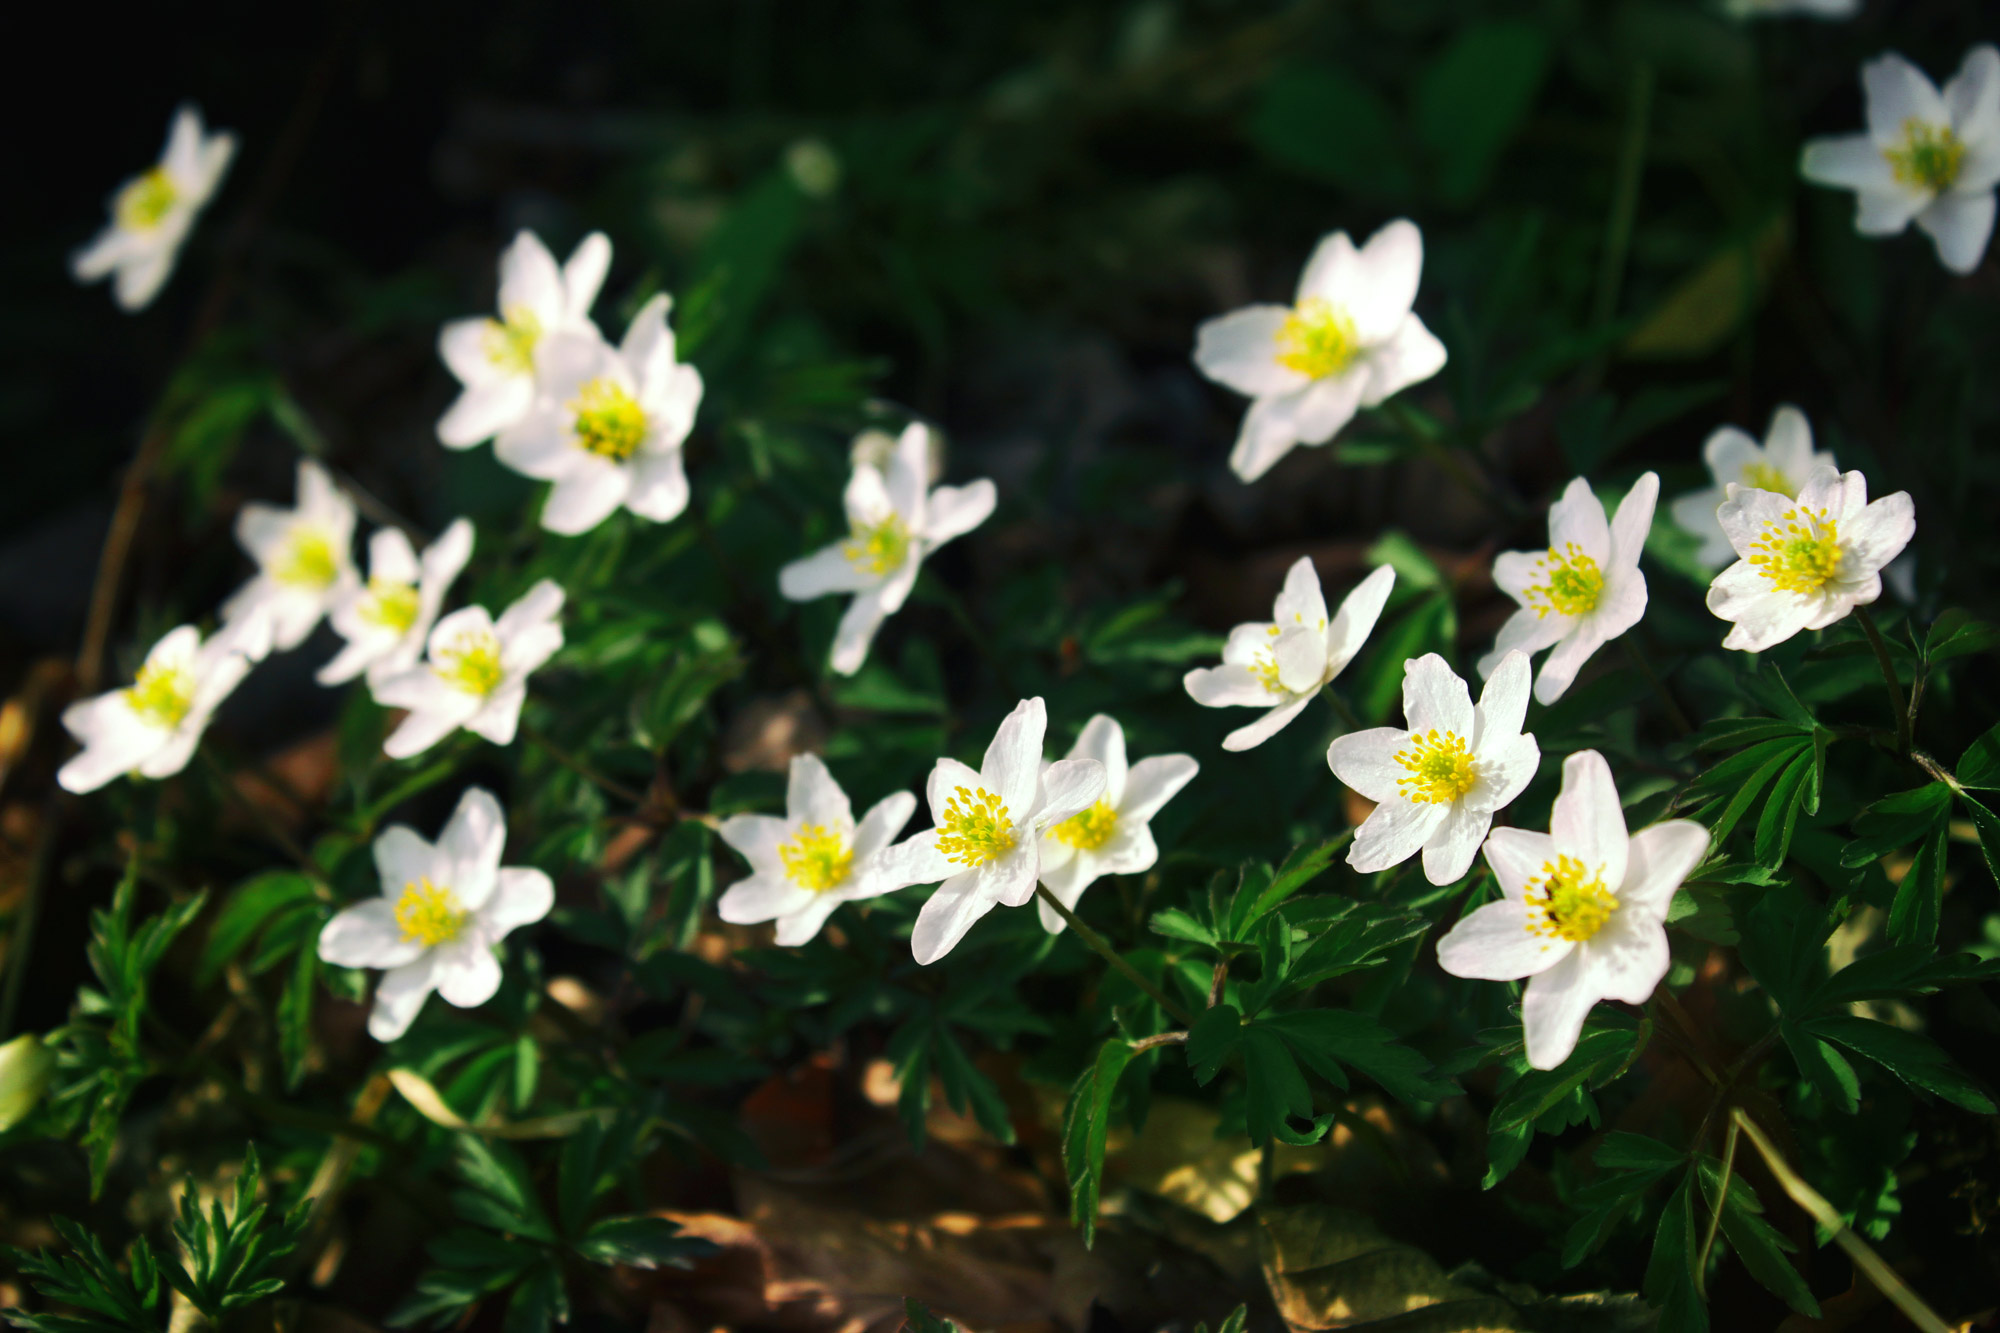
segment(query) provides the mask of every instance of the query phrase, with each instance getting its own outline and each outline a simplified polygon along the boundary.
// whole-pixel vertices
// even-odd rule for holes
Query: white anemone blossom
[[[1804,414],[1794,406],[1782,405],[1773,413],[1763,446],[1734,425],[1717,428],[1703,445],[1703,456],[1715,485],[1678,497],[1670,508],[1676,525],[1702,541],[1695,558],[1714,569],[1730,561],[1735,553],[1716,515],[1732,484],[1795,497],[1804,481],[1818,466],[1834,464],[1832,453],[1814,451],[1811,428]]]
[[[1648,602],[1647,584],[1638,564],[1652,523],[1659,490],[1658,475],[1649,471],[1637,480],[1607,524],[1604,508],[1583,478],[1573,479],[1549,510],[1549,549],[1539,552],[1505,552],[1495,558],[1494,583],[1516,601],[1520,607],[1502,626],[1493,649],[1477,663],[1481,677],[1490,677],[1509,652],[1535,653],[1552,647],[1536,679],[1535,697],[1546,705],[1560,699],[1597,648],[1625,633],[1642,618]]]
[[[1383,226],[1358,252],[1343,230],[1322,239],[1302,274],[1294,305],[1256,304],[1207,321],[1199,327],[1193,360],[1204,376],[1252,399],[1230,458],[1231,468],[1246,482],[1258,479],[1298,444],[1326,444],[1361,408],[1376,406],[1405,387],[1434,376],[1446,362],[1446,349],[1413,312],[1423,259],[1421,232],[1412,222],[1400,219]]]
[[[748,861],[753,874],[728,888],[716,907],[723,920],[737,925],[776,920],[776,944],[789,947],[808,943],[840,903],[872,898],[914,883],[889,858],[890,845],[916,811],[916,797],[908,792],[896,792],[872,806],[857,824],[848,798],[818,755],[802,754],[791,759],[785,817],[751,814],[733,815],[719,826],[720,837]]]
[[[942,882],[920,910],[910,941],[917,963],[929,964],[948,954],[977,920],[996,906],[1020,907],[1033,898],[1041,870],[1045,832],[1093,806],[1105,790],[1105,767],[1093,758],[1070,758],[1044,766],[1042,758],[1047,721],[1044,701],[1038,697],[1020,702],[998,728],[978,772],[950,757],[939,759],[927,783],[927,797],[935,827],[914,836],[892,851],[897,873],[914,883]]]
[[[179,773],[190,760],[214,711],[247,674],[253,661],[244,644],[269,633],[262,621],[253,620],[227,625],[205,640],[196,626],[182,625],[165,634],[149,651],[132,685],[68,705],[61,717],[63,725],[84,747],[57,772],[60,785],[73,793],[88,793],[128,773],[156,779]]]
[[[1805,630],[1823,629],[1881,596],[1881,571],[1902,552],[1916,532],[1912,497],[1901,491],[1869,503],[1865,478],[1857,470],[1842,474],[1829,464],[1816,469],[1794,497],[1732,484],[1717,516],[1739,559],[1715,578],[1705,599],[1712,614],[1734,623],[1722,646],[1759,653]]]
[[[1995,185],[2000,182],[2000,49],[1984,43],[1969,50],[1958,72],[1940,92],[1922,71],[1898,53],[1886,53],[1862,67],[1867,127],[1865,133],[1814,139],[1804,146],[1800,171],[1810,182],[1857,192],[1856,230],[1867,237],[1900,234],[1912,220],[1931,237],[1941,263],[1953,273],[1968,274],[1979,266],[1995,222]]]
[[[90,283],[115,274],[113,293],[118,306],[131,313],[147,306],[162,288],[195,221],[220,184],[236,149],[236,137],[227,131],[206,134],[199,109],[185,105],[177,110],[160,163],[124,183],[110,199],[111,221],[91,244],[72,256],[72,274],[78,282]]]
[[[345,598],[358,585],[351,550],[356,518],[355,507],[319,464],[304,458],[297,465],[295,507],[288,509],[257,502],[245,504],[236,518],[236,539],[260,571],[224,603],[221,616],[230,623],[262,615],[269,625],[271,647],[284,652],[300,645],[329,609]]]
[[[319,958],[335,966],[384,969],[368,1023],[369,1035],[384,1043],[404,1034],[433,989],[454,1006],[471,1009],[493,998],[502,976],[493,946],[514,929],[543,919],[554,904],[551,877],[537,868],[500,865],[506,834],[505,815],[497,799],[483,788],[467,789],[435,845],[404,825],[390,825],[372,847],[381,889],[380,896],[344,909],[325,925],[318,940]]]
[[[1671,960],[1663,921],[1675,891],[1706,853],[1710,837],[1704,826],[1687,819],[1657,823],[1629,837],[1609,765],[1597,751],[1581,751],[1568,756],[1547,834],[1514,828],[1497,828],[1485,842],[1484,853],[1504,896],[1463,917],[1437,945],[1443,970],[1461,977],[1492,980],[1529,979],[1522,1005],[1527,1057],[1534,1068],[1554,1069],[1570,1056],[1590,1008],[1602,998],[1643,1005],[1663,977]]]
[[[372,687],[416,664],[423,654],[428,636],[450,588],[468,562],[474,542],[474,528],[466,518],[458,518],[418,557],[405,533],[395,528],[378,529],[370,538],[367,583],[352,583],[336,600],[328,616],[334,628],[347,641],[343,649],[316,674],[322,685],[338,685],[365,673]]]
[[[440,334],[439,348],[442,358],[464,389],[437,425],[438,438],[449,447],[464,450],[494,436],[526,416],[536,397],[536,373],[546,337],[565,332],[596,332],[589,314],[610,265],[612,245],[602,233],[589,234],[560,268],[540,237],[523,229],[501,256],[498,301],[500,318],[476,317],[447,322]]]
[[[398,760],[419,754],[461,727],[503,747],[513,741],[526,695],[526,679],[561,648],[565,637],[558,621],[565,593],[553,580],[540,580],[494,620],[482,606],[465,607],[440,619],[430,632],[425,662],[387,677],[372,690],[377,703],[410,711],[384,744],[385,753]]]
[[[837,629],[831,653],[831,668],[842,675],[858,671],[883,620],[902,606],[915,584],[923,561],[945,543],[978,527],[994,510],[998,494],[992,480],[979,479],[960,487],[929,487],[931,434],[925,425],[913,422],[902,434],[883,467],[859,448],[843,498],[850,536],[780,569],[780,591],[788,600],[805,601],[831,594],[855,594]]]
[[[1301,557],[1290,569],[1273,606],[1273,622],[1250,622],[1234,627],[1225,644],[1221,666],[1191,669],[1184,677],[1184,688],[1197,703],[1209,707],[1247,706],[1267,709],[1259,719],[1227,735],[1222,748],[1238,752],[1258,746],[1285,726],[1354,659],[1375,626],[1395,581],[1393,567],[1380,565],[1347,594],[1330,623],[1317,571],[1309,557]]]
[[[1407,730],[1388,727],[1351,733],[1333,740],[1326,757],[1338,780],[1376,805],[1357,831],[1346,860],[1355,870],[1366,873],[1390,868],[1422,850],[1424,872],[1432,884],[1452,884],[1469,870],[1495,813],[1513,801],[1533,778],[1541,755],[1534,735],[1520,731],[1529,696],[1529,663],[1524,653],[1509,652],[1485,684],[1478,706],[1472,704],[1467,684],[1435,653],[1406,662],[1403,698]]]
[[[661,523],[680,515],[690,498],[681,449],[692,427],[703,393],[703,380],[695,366],[676,362],[675,337],[665,322],[671,301],[664,293],[649,300],[634,318],[621,345],[613,347],[592,329],[550,337],[538,355],[538,390],[529,411],[497,435],[494,452],[501,462],[525,475],[554,483],[540,516],[543,528],[569,536],[589,531],[622,506],[645,519]]]
[[[1198,761],[1186,754],[1157,755],[1128,764],[1124,733],[1116,719],[1100,713],[1087,722],[1066,759],[1097,761],[1105,770],[1103,793],[1096,802],[1062,822],[1049,827],[1042,837],[1040,883],[1067,908],[1074,909],[1084,891],[1101,876],[1138,873],[1153,867],[1159,855],[1149,826],[1153,816],[1198,773]],[[1041,923],[1051,933],[1060,933],[1065,922],[1048,903],[1038,901]]]

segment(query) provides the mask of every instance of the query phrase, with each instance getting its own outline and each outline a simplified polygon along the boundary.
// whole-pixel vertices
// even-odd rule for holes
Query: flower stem
[[[1362,730],[1362,723],[1351,707],[1332,687],[1331,683],[1321,691],[1350,732]]]
[[[1083,922],[1044,886],[1036,884],[1036,896],[1056,913],[1083,943],[1101,956],[1174,1019],[1185,1026],[1192,1027],[1194,1018],[1127,961],[1099,934]]]
[[[1904,693],[1889,654],[1888,647],[1879,629],[1865,606],[1855,605],[1853,614],[1869,640],[1882,675],[1896,729],[1898,754],[1909,755],[1912,744],[1912,721],[1906,706]]]

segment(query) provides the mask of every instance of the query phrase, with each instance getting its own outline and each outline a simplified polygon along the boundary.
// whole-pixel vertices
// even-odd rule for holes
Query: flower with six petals
[[[1782,405],[1773,413],[1763,446],[1739,428],[1727,425],[1714,431],[1703,446],[1703,456],[1715,485],[1677,498],[1670,507],[1675,524],[1703,541],[1695,557],[1708,567],[1719,567],[1733,559],[1733,548],[1716,515],[1731,485],[1745,486],[1794,497],[1806,479],[1820,465],[1833,465],[1834,457],[1830,452],[1814,452],[1812,430],[1804,414],[1795,406]]]
[[[222,617],[229,624],[262,618],[268,628],[269,646],[284,652],[298,646],[312,632],[328,609],[347,596],[357,583],[351,551],[355,522],[355,506],[316,462],[302,458],[297,467],[295,507],[288,509],[256,502],[245,504],[236,518],[236,540],[258,566],[259,572],[223,604]],[[264,656],[265,648],[252,646],[253,660]]]
[[[1097,761],[1105,773],[1103,793],[1095,803],[1042,834],[1040,883],[1066,907],[1073,910],[1085,890],[1100,876],[1138,873],[1153,867],[1159,854],[1150,829],[1151,818],[1198,773],[1198,763],[1186,753],[1153,756],[1128,764],[1124,733],[1114,718],[1098,713],[1087,722],[1066,759]],[[1060,933],[1065,922],[1048,903],[1038,901],[1041,923],[1051,933]]]
[[[337,685],[366,673],[371,687],[417,664],[449,590],[470,557],[475,535],[471,522],[460,517],[418,557],[405,533],[395,528],[378,529],[370,538],[368,581],[349,585],[332,607],[328,619],[346,641],[344,648],[316,674],[321,685]]]
[[[236,137],[228,131],[206,134],[199,109],[185,105],[177,110],[160,163],[123,184],[110,200],[111,221],[90,245],[74,254],[71,263],[75,279],[86,284],[115,274],[113,290],[117,305],[131,313],[150,304],[168,277],[197,216],[218,188],[236,149]]]
[[[430,632],[425,662],[386,677],[373,691],[377,703],[410,711],[384,744],[385,753],[397,760],[419,754],[461,726],[502,747],[513,741],[526,695],[526,679],[560,649],[565,638],[558,620],[564,601],[563,589],[553,581],[544,578],[494,620],[482,606],[465,607],[440,619]]]
[[[191,758],[213,712],[247,675],[253,659],[244,647],[246,639],[262,639],[268,632],[262,621],[254,620],[227,625],[205,640],[193,625],[178,626],[158,641],[148,653],[132,685],[71,704],[62,712],[62,724],[84,747],[57,772],[60,785],[74,793],[90,792],[129,772],[156,779],[180,772]]]

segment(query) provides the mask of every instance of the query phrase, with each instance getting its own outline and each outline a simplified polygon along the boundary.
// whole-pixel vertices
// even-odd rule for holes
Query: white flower
[[[1842,474],[1828,464],[1811,473],[1796,498],[1731,484],[1717,516],[1739,559],[1715,578],[1706,599],[1712,614],[1735,623],[1722,646],[1750,652],[1762,652],[1806,629],[1820,630],[1847,616],[1855,606],[1876,601],[1882,589],[1880,571],[1904,549],[1915,533],[1914,504],[1905,491],[1868,503],[1866,481],[1858,470]]]
[[[1728,17],[1740,19],[1800,14],[1829,20],[1850,18],[1861,12],[1861,0],[1724,0],[1723,11]]]
[[[245,652],[245,639],[265,634],[261,621],[228,624],[206,640],[193,625],[182,625],[161,638],[148,653],[133,685],[74,703],[62,713],[62,724],[85,748],[60,768],[59,785],[74,793],[90,792],[130,772],[157,779],[180,772],[188,763],[214,711],[250,670],[252,658]]]
[[[731,886],[717,905],[722,920],[741,925],[777,920],[776,942],[783,947],[809,942],[840,903],[881,896],[916,881],[899,873],[886,853],[917,807],[913,793],[897,792],[876,803],[856,825],[848,798],[817,755],[803,754],[791,759],[786,818],[739,813],[721,823],[720,836],[750,863],[753,874]]]
[[[1422,848],[1425,875],[1434,884],[1449,884],[1467,873],[1496,812],[1516,798],[1532,779],[1541,758],[1535,736],[1520,731],[1529,695],[1529,664],[1525,655],[1515,651],[1504,658],[1485,685],[1479,705],[1472,705],[1467,686],[1435,652],[1407,662],[1403,694],[1408,731],[1382,727],[1341,736],[1332,742],[1326,759],[1340,781],[1376,805],[1357,831],[1346,861],[1358,872],[1376,872],[1402,862]]]
[[[1194,360],[1205,377],[1252,398],[1230,459],[1231,468],[1246,482],[1258,479],[1297,444],[1325,444],[1363,407],[1374,407],[1406,386],[1430,378],[1446,363],[1446,349],[1412,311],[1422,266],[1422,234],[1412,222],[1399,219],[1384,226],[1357,252],[1346,232],[1334,232],[1321,240],[1302,275],[1294,306],[1256,304],[1206,322],[1198,329]]]
[[[1967,274],[1979,266],[1995,223],[1995,184],[2000,181],[2000,51],[1988,43],[1970,49],[1957,73],[1940,93],[1923,72],[1897,53],[1886,53],[1862,67],[1867,133],[1814,139],[1804,146],[1800,170],[1810,182],[1857,191],[1856,230],[1864,236],[1900,234],[1912,219],[1933,239],[1941,264],[1954,273]]]
[[[780,569],[780,590],[788,600],[804,601],[835,593],[856,594],[836,631],[830,665],[841,675],[858,671],[883,620],[901,607],[914,586],[923,560],[945,543],[979,526],[994,510],[997,496],[993,481],[981,478],[962,487],[929,487],[930,431],[921,423],[912,423],[902,434],[884,469],[866,458],[858,447],[853,471],[843,498],[850,536]]]
[[[1044,701],[1038,697],[1022,701],[999,726],[978,772],[955,760],[941,757],[928,780],[927,797],[935,827],[900,844],[890,855],[896,872],[912,883],[943,882],[921,909],[910,942],[917,963],[934,963],[953,948],[977,920],[997,905],[1022,906],[1032,898],[1042,867],[1043,833],[1092,806],[1105,790],[1105,767],[1094,759],[1067,759],[1043,766],[1042,751],[1047,722]]]
[[[302,460],[298,463],[295,508],[287,509],[255,502],[244,505],[236,518],[236,539],[260,571],[224,603],[222,617],[232,623],[262,616],[268,624],[271,646],[284,651],[298,646],[318,624],[323,614],[352,591],[357,582],[350,551],[356,519],[354,505],[315,461]],[[253,657],[263,657],[263,650],[252,648]]]
[[[1653,518],[1659,489],[1658,475],[1649,471],[1638,478],[1607,525],[1604,509],[1584,479],[1574,478],[1549,511],[1550,548],[1544,552],[1505,552],[1495,558],[1494,583],[1521,605],[1499,631],[1494,648],[1477,663],[1481,677],[1489,677],[1509,652],[1535,653],[1553,646],[1536,680],[1535,697],[1546,705],[1560,699],[1595,650],[1639,623],[1648,603],[1647,585],[1638,565]]]
[[[1124,734],[1116,720],[1101,713],[1088,720],[1067,759],[1097,761],[1105,772],[1103,794],[1095,803],[1046,831],[1042,838],[1040,883],[1066,907],[1073,909],[1085,890],[1100,876],[1137,873],[1152,868],[1159,854],[1150,830],[1150,819],[1199,771],[1195,758],[1185,754],[1156,755],[1128,765]],[[1060,933],[1065,922],[1046,902],[1038,902],[1041,922],[1050,933]]]
[[[662,523],[682,513],[690,496],[681,453],[702,397],[703,384],[697,368],[675,361],[675,337],[666,325],[669,297],[657,295],[636,314],[620,347],[611,347],[594,329],[550,337],[538,355],[537,393],[528,412],[497,435],[494,452],[503,463],[526,475],[555,483],[540,517],[544,528],[570,536],[591,530],[622,505],[643,518]]]
[[[433,989],[454,1007],[473,1008],[493,998],[502,976],[492,949],[508,932],[546,917],[555,897],[550,876],[537,868],[500,866],[506,831],[505,813],[492,793],[474,787],[467,790],[434,846],[405,825],[391,825],[376,840],[373,848],[382,896],[344,909],[323,927],[318,943],[319,958],[335,966],[384,969],[369,1021],[369,1034],[384,1043],[402,1036]]]
[[[511,426],[527,414],[535,399],[537,368],[547,336],[567,332],[595,333],[589,313],[610,265],[611,245],[602,233],[587,235],[560,270],[548,249],[533,232],[522,230],[501,257],[498,304],[501,319],[471,318],[446,323],[440,335],[439,350],[448,367],[465,387],[436,427],[440,441],[451,448],[469,448]]]
[[[347,642],[344,648],[317,673],[322,685],[342,684],[366,672],[370,686],[379,686],[386,678],[417,665],[448,590],[468,562],[474,541],[473,524],[460,517],[418,558],[404,532],[394,528],[379,529],[370,537],[368,582],[349,584],[334,603],[328,619]]]
[[[1273,608],[1274,621],[1236,625],[1226,642],[1220,667],[1191,669],[1184,678],[1184,688],[1196,702],[1206,707],[1249,706],[1267,708],[1265,715],[1225,737],[1222,748],[1238,752],[1257,746],[1288,724],[1356,656],[1377,622],[1394,582],[1394,569],[1384,564],[1373,571],[1345,597],[1330,624],[1319,580],[1310,557],[1301,557],[1290,569]]]
[[[218,188],[236,148],[235,136],[229,132],[205,133],[200,111],[190,105],[177,110],[160,163],[122,185],[110,200],[111,222],[90,245],[72,256],[72,271],[77,282],[90,283],[115,273],[114,299],[128,313],[147,307],[164,284],[195,219]]]
[[[429,633],[426,662],[385,678],[372,692],[382,705],[409,709],[408,715],[385,742],[385,753],[397,760],[419,754],[461,726],[503,747],[513,740],[525,699],[527,677],[561,648],[565,637],[558,621],[565,593],[554,581],[544,578],[494,620],[482,606],[467,607],[441,618]]]
[[[1494,830],[1483,851],[1505,897],[1463,917],[1438,944],[1439,963],[1454,976],[1493,980],[1530,978],[1522,1004],[1527,1054],[1532,1067],[1552,1070],[1569,1058],[1590,1008],[1602,998],[1643,1005],[1665,974],[1670,962],[1664,919],[1675,891],[1707,851],[1709,833],[1690,819],[1655,824],[1629,837],[1610,769],[1597,751],[1581,751],[1568,756],[1548,835],[1512,827]]]
[[[1774,411],[1763,446],[1737,427],[1723,426],[1712,433],[1704,445],[1703,456],[1715,485],[1677,498],[1670,507],[1675,524],[1703,541],[1695,557],[1702,563],[1716,568],[1732,559],[1733,549],[1716,515],[1732,483],[1794,497],[1805,479],[1820,465],[1833,465],[1833,454],[1814,450],[1810,425],[1800,409],[1786,404]]]

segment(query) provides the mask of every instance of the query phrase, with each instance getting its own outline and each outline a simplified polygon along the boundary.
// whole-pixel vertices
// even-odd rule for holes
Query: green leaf
[[[224,966],[248,945],[269,919],[283,908],[316,900],[311,880],[294,871],[269,871],[247,880],[232,893],[210,927],[208,941],[195,971],[196,984],[206,987]]]
[[[1844,1047],[1880,1065],[1916,1091],[1937,1095],[1976,1114],[1993,1115],[1996,1106],[1986,1093],[1956,1067],[1944,1050],[1929,1038],[1892,1025],[1852,1015],[1822,1015],[1803,1025],[1811,1034]]]
[[[954,1322],[934,1316],[925,1304],[913,1298],[905,1298],[906,1333],[963,1333],[961,1327]]]
[[[1489,1168],[1482,1187],[1491,1189],[1522,1160],[1536,1126],[1555,1130],[1588,1119],[1595,1124],[1596,1112],[1587,1091],[1608,1082],[1634,1058],[1640,1032],[1629,1025],[1587,1024],[1569,1058],[1554,1070],[1530,1069],[1515,1034],[1504,1049],[1510,1052],[1515,1074],[1489,1116]]]
[[[1408,194],[1415,182],[1394,112],[1379,94],[1338,67],[1325,64],[1299,64],[1278,73],[1266,83],[1248,126],[1250,140],[1268,158],[1303,175],[1350,189],[1369,197],[1396,197]]]
[[[1211,1082],[1240,1042],[1242,1034],[1241,1016],[1234,1006],[1225,1002],[1211,1006],[1200,1014],[1191,1028],[1185,1045],[1187,1059],[1197,1083],[1204,1086]]]
[[[1345,834],[1317,845],[1295,847],[1267,884],[1246,903],[1240,890],[1231,907],[1228,937],[1237,940],[1247,939],[1249,931],[1270,912],[1324,872],[1349,840]]]
[[[553,1262],[541,1264],[531,1269],[510,1298],[502,1326],[504,1333],[548,1333],[552,1323],[568,1323],[569,1305],[559,1270]]]
[[[685,1235],[678,1224],[665,1218],[645,1216],[619,1216],[601,1219],[592,1224],[575,1248],[583,1257],[604,1265],[618,1264],[647,1269],[665,1266],[686,1267],[692,1260],[714,1251],[712,1243],[702,1238]]]
[[[1961,786],[1983,790],[2000,790],[2000,724],[1984,733],[1969,746],[1960,758],[1954,776]]]
[[[1806,1318],[1818,1320],[1821,1311],[1807,1284],[1788,1256],[1797,1248],[1764,1219],[1762,1206],[1749,1182],[1737,1173],[1730,1178],[1726,1201],[1722,1201],[1721,1233],[1757,1281]],[[1706,1159],[1699,1164],[1700,1184],[1709,1212],[1716,1210],[1721,1182],[1721,1162],[1717,1159]]]
[[[1816,748],[1809,746],[1803,749],[1774,782],[1757,825],[1754,842],[1754,855],[1760,864],[1775,868],[1784,862],[1817,759]]]
[[[1541,29],[1525,22],[1491,22],[1463,25],[1456,40],[1419,73],[1414,98],[1414,125],[1436,168],[1436,188],[1445,202],[1461,205],[1472,201],[1490,177],[1504,149],[1517,134],[1541,87],[1549,58],[1548,40]]]
[[[1878,859],[1886,853],[1919,840],[1948,818],[1952,792],[1943,783],[1935,782],[1925,786],[1885,796],[1863,809],[1852,822],[1856,837],[1842,849],[1841,864],[1848,867],[1858,867]]]
[[[1661,1328],[1706,1329],[1706,1314],[1697,1292],[1695,1269],[1696,1248],[1699,1243],[1693,1222],[1692,1170],[1675,1189],[1659,1217],[1654,1242],[1641,1289],[1649,1301],[1663,1309]]]
[[[277,1008],[277,1017],[286,1092],[294,1091],[304,1076],[311,1035],[311,1018],[320,964],[315,945],[310,942],[297,949],[292,972],[280,996]]]
[[[1167,908],[1153,914],[1148,921],[1148,927],[1153,933],[1213,947],[1217,942],[1217,935],[1188,913],[1178,908]]]
[[[1565,1236],[1562,1261],[1565,1268],[1574,1267],[1600,1246],[1614,1225],[1634,1212],[1647,1194],[1671,1174],[1687,1166],[1687,1154],[1646,1136],[1620,1131],[1607,1133],[1594,1157],[1601,1174],[1577,1192],[1576,1201],[1586,1210]]]
[[[1073,1087],[1064,1114],[1062,1154],[1070,1191],[1072,1224],[1077,1227],[1087,1249],[1094,1241],[1103,1163],[1113,1097],[1120,1079],[1132,1058],[1132,1048],[1126,1041],[1113,1037],[1100,1047],[1094,1060]]]
[[[1941,613],[1932,624],[1925,638],[1923,656],[1927,663],[1933,664],[1968,654],[1993,651],[2000,646],[2000,627],[1974,618],[1969,612],[1959,608],[1951,608]]]
[[[1916,855],[1898,886],[1889,911],[1888,932],[1890,938],[1900,944],[1913,942],[1929,945],[1936,941],[1945,877],[1948,829],[1945,819],[1940,818],[1924,841],[1919,846]]]
[[[1974,823],[1982,853],[1996,882],[2000,884],[2000,814],[1996,814],[1988,805],[1966,794],[1961,793],[1960,800]]]
[[[1305,1065],[1337,1087],[1346,1087],[1342,1064],[1363,1072],[1402,1101],[1417,1104],[1434,1104],[1457,1094],[1458,1089],[1450,1080],[1435,1076],[1431,1062],[1414,1049],[1397,1041],[1390,1031],[1368,1015],[1346,1010],[1318,1009],[1268,1016],[1257,1020],[1256,1027],[1280,1035]]]

